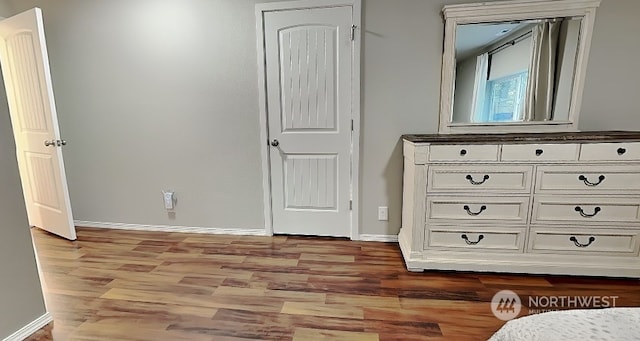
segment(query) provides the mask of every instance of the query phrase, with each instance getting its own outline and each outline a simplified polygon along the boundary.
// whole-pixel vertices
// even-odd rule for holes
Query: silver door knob
[[[272,145],[270,146],[277,147],[279,146],[279,141],[277,139],[273,139],[275,140],[272,140],[270,144]]]
[[[64,140],[56,140],[56,145],[59,146],[64,146],[68,143]]]
[[[54,146],[56,145],[56,141],[54,140],[45,140],[44,143],[44,145],[48,147],[49,146]]]

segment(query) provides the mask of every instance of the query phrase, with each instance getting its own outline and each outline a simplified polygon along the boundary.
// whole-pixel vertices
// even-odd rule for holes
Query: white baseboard
[[[50,313],[46,312],[45,314],[33,321],[28,324],[12,334],[5,338],[3,341],[21,341],[25,339],[33,334],[37,331],[53,321],[53,319]]]
[[[128,230],[164,232],[179,232],[188,233],[211,234],[241,235],[262,236],[269,236],[265,229],[252,229],[230,228],[191,227],[187,226],[155,225],[133,224],[124,223],[102,222],[75,220],[74,222],[75,226],[86,227]],[[364,241],[385,242],[398,242],[398,235],[384,235],[360,234],[356,240]]]
[[[159,225],[150,225],[134,224],[105,222],[99,222],[75,220],[74,223],[76,226],[87,227],[115,229],[128,230],[147,231],[164,232],[179,232],[188,233],[211,234],[241,235],[266,236],[267,234],[265,229],[252,229],[230,228],[220,228],[198,227],[181,226]]]
[[[360,234],[359,239],[359,240],[364,241],[385,242],[398,242],[398,236],[396,235],[380,235],[364,234]]]

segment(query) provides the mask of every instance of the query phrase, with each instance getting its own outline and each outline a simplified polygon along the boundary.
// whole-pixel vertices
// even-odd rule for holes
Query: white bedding
[[[556,311],[522,317],[508,322],[489,339],[489,341],[554,341],[577,340],[582,341],[593,340],[640,341],[640,308],[610,308],[608,309],[573,310]]]

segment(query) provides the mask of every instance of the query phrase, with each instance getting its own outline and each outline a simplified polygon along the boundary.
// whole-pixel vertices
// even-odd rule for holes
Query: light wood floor
[[[410,273],[405,270],[397,244],[358,242],[330,238],[225,236],[125,231],[79,228],[77,241],[69,242],[37,229],[32,230],[40,262],[47,305],[55,320],[28,340],[265,340],[485,340],[504,323],[492,315],[489,301],[498,290],[509,289],[523,295],[616,295],[618,306],[640,306],[640,286],[637,280],[435,272]]]

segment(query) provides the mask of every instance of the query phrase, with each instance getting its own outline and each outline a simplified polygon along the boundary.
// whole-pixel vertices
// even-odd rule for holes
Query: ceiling
[[[491,45],[508,36],[513,32],[528,23],[524,22],[522,23],[495,23],[473,24],[458,25],[456,33],[456,60],[461,61],[471,56],[483,47]]]

